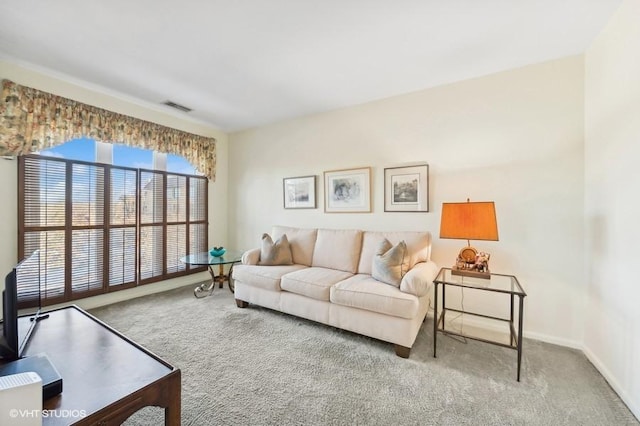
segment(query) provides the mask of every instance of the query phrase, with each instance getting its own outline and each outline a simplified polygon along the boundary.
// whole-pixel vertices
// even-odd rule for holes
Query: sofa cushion
[[[281,279],[283,275],[306,268],[304,265],[290,265],[272,266],[250,265],[235,265],[233,269],[233,278],[242,282],[248,285],[274,291],[280,291]]]
[[[407,273],[409,260],[407,254],[407,247],[405,242],[401,241],[394,246],[385,238],[380,244],[377,252],[373,259],[372,270],[372,277],[377,280],[394,286],[399,287],[403,276]]]
[[[419,299],[415,296],[401,291],[397,288],[378,281],[366,274],[359,274],[333,285],[330,290],[330,302],[337,304],[362,309],[393,316],[408,319],[415,318],[419,310]]]
[[[312,266],[339,270],[354,273],[357,271],[358,263],[362,246],[362,231],[358,230],[341,230],[319,229],[317,232],[316,244],[314,250]]]
[[[414,232],[410,231],[402,232],[383,232],[367,231],[363,233],[363,238],[361,254],[358,266],[357,273],[366,274],[371,274],[372,270],[372,262],[380,242],[386,238],[394,245],[404,240],[406,244],[409,257],[408,269],[411,269],[416,263],[426,261],[430,259],[431,236],[430,232]]]
[[[288,274],[282,277],[281,286],[282,290],[298,294],[319,300],[329,301],[330,287],[336,283],[352,276],[353,274],[343,271],[318,267],[310,267],[294,272]]]
[[[282,226],[274,226],[272,230],[272,234],[275,239],[285,234],[287,235],[291,249],[293,263],[302,265],[311,266],[316,240],[317,230]]]
[[[289,265],[293,264],[292,256],[289,242],[285,233],[274,242],[270,236],[266,233],[262,235],[262,238],[259,265]]]

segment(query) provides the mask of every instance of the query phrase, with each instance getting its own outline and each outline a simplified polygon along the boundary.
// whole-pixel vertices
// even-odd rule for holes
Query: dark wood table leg
[[[167,384],[167,389],[165,402],[165,426],[179,426],[181,423],[181,375],[180,370],[176,370],[177,374],[173,374]]]
[[[225,278],[224,271],[224,266],[225,265],[221,264],[219,266],[219,273],[217,277],[217,280],[219,284],[219,288],[223,288],[224,281],[226,277]]]

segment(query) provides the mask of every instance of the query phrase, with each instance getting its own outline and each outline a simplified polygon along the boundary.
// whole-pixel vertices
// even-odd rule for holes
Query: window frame
[[[184,255],[190,254],[191,244],[191,227],[204,225],[204,251],[208,246],[209,211],[208,206],[208,179],[204,176],[194,175],[147,169],[137,169],[129,167],[33,154],[18,157],[18,256],[20,260],[31,253],[25,253],[26,245],[26,236],[28,232],[64,231],[64,290],[62,296],[50,297],[42,296],[42,306],[62,303],[113,292],[206,271],[207,266],[197,266],[185,265],[184,269],[169,273],[167,251],[167,228],[172,225],[185,225]],[[136,237],[135,262],[135,276],[133,281],[121,284],[110,284],[111,229],[131,228],[131,224],[111,224],[111,212],[112,170],[136,171],[136,194],[135,233]],[[26,196],[25,191],[27,178],[25,167],[29,160],[59,162],[64,164],[65,195],[64,204],[64,225],[47,225],[31,226],[26,224],[25,209]],[[147,279],[142,279],[140,267],[142,252],[141,232],[143,228],[141,199],[142,193],[142,184],[141,175],[146,172],[162,175],[162,221],[153,224],[162,227],[162,273]],[[73,268],[73,231],[102,230],[102,268],[100,288],[74,293],[72,276]],[[73,168],[75,164],[93,167],[102,170],[102,224],[73,225]],[[185,177],[185,221],[167,222],[167,176]],[[205,200],[200,200],[204,205],[204,216],[197,220],[192,220],[190,212],[191,206],[191,181],[203,180],[204,188],[202,194]],[[44,205],[38,200],[39,206]]]

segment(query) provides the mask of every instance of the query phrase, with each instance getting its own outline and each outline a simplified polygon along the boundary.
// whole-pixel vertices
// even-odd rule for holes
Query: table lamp
[[[452,274],[457,275],[471,276],[481,278],[490,278],[488,263],[490,255],[484,252],[480,252],[470,245],[470,240],[479,240],[498,241],[498,233],[494,202],[471,202],[467,198],[467,202],[455,203],[442,203],[442,211],[440,233],[440,238],[447,239],[460,239],[467,240],[467,246],[461,249],[455,264],[452,268]]]

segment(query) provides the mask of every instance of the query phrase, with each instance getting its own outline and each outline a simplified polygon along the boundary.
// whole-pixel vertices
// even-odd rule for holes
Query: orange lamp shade
[[[496,215],[494,202],[462,202],[460,203],[442,203],[442,211],[440,233],[440,238],[449,239],[484,240],[497,241],[498,235]]]

